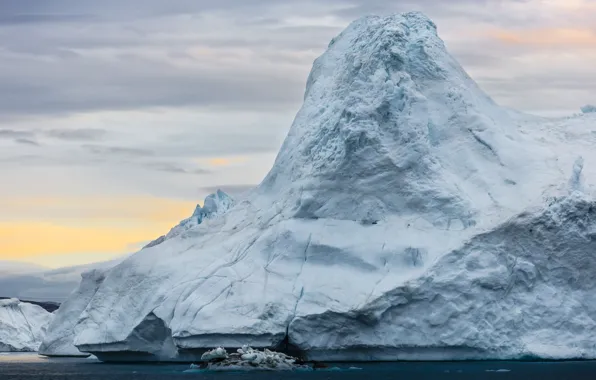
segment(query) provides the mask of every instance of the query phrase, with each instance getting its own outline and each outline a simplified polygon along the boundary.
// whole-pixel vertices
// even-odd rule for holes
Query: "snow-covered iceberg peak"
[[[215,193],[207,196],[204,201],[203,206],[197,205],[191,217],[185,219],[175,226],[165,235],[161,236],[147,244],[142,248],[149,248],[160,244],[167,240],[180,235],[185,232],[203,223],[207,219],[213,219],[227,212],[235,203],[234,199],[229,195],[221,190],[218,189]]]
[[[0,300],[0,352],[23,352],[36,351],[41,343],[47,327],[52,315],[40,306],[23,302],[15,298],[11,299]]]
[[[210,218],[221,215],[231,208],[234,204],[234,200],[231,196],[219,189],[215,193],[207,196],[204,201],[203,208],[198,204],[192,216],[196,218],[199,225],[203,220],[203,219]]]
[[[328,50],[316,61],[309,77],[303,106],[295,120],[271,171],[258,190],[283,200],[292,215],[305,218],[330,218],[375,222],[394,212],[403,215],[424,213],[434,215],[433,220],[449,218],[459,219],[466,225],[474,222],[473,214],[479,209],[512,203],[511,184],[516,183],[521,175],[516,168],[524,159],[522,144],[511,119],[484,93],[451,56],[438,36],[435,24],[421,13],[414,12],[383,17],[371,16],[356,21],[330,43]]]

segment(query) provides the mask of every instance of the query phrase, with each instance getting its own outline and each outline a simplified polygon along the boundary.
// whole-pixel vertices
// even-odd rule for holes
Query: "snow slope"
[[[562,119],[543,119],[500,108],[482,91],[449,54],[437,34],[436,26],[420,12],[382,17],[365,17],[351,24],[315,62],[308,80],[304,102],[268,176],[227,212],[133,255],[109,271],[76,322],[74,345],[105,360],[174,360],[199,357],[206,349],[247,345],[295,351],[310,359],[355,360],[513,358],[533,356],[555,358],[596,358],[596,341],[594,288],[596,212],[590,179],[596,175],[596,114]]]
[[[8,299],[4,300],[0,300],[0,352],[20,352],[37,351],[52,315],[41,307],[32,304],[21,302],[17,299]]]
[[[88,305],[103,282],[109,269],[120,261],[115,261],[109,263],[90,266],[89,270],[81,274],[82,279],[78,287],[61,306],[51,324],[40,348],[39,353],[46,356],[87,356],[89,355],[80,351],[74,346],[73,342],[77,332],[77,324],[78,318]],[[219,190],[217,192],[206,197],[203,206],[198,205],[190,218],[183,220],[167,234],[148,244],[145,248],[152,247],[181,234],[185,231],[197,226],[206,220],[216,218],[224,214],[234,203],[233,199],[223,191]]]

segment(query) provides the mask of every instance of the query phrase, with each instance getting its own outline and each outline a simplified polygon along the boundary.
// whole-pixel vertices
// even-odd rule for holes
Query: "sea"
[[[397,379],[401,380],[480,379],[552,380],[557,379],[564,380],[585,379],[596,380],[596,361],[531,362],[486,361],[462,362],[405,362],[383,363],[328,363],[329,367],[306,372],[272,372],[262,371],[240,372],[209,372],[191,369],[188,364],[118,364],[102,363],[94,359],[57,358],[49,359],[33,354],[0,354],[0,380],[159,380],[179,379],[226,380],[236,379],[251,380],[292,380],[313,379],[372,380]]]

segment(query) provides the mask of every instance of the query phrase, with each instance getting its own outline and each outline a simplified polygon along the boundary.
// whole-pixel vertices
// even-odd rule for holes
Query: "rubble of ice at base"
[[[285,370],[311,370],[310,366],[302,364],[298,364],[298,359],[279,352],[271,351],[267,349],[260,351],[245,345],[242,348],[238,349],[236,353],[228,354],[224,348],[217,348],[206,352],[202,355],[201,359],[206,362],[206,366],[191,365],[191,370],[203,369],[211,371],[242,370],[274,370],[278,371]]]

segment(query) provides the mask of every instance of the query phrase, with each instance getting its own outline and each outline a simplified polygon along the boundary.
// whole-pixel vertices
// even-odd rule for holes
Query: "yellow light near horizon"
[[[20,223],[0,223],[0,250],[2,258],[17,260],[25,256],[79,253],[83,252],[106,253],[125,253],[132,243],[146,240],[152,236],[157,237],[159,233],[164,232],[157,226],[140,227],[136,226],[127,228],[113,227],[82,227],[58,225],[50,223],[38,222],[22,222]]]
[[[109,197],[87,196],[85,197],[13,197],[0,199],[0,222],[4,222],[8,219],[17,221],[22,220],[62,220],[66,219],[85,220],[117,219],[123,221],[132,219],[150,222],[159,222],[177,220],[182,216],[191,214],[198,202],[145,196],[119,196]]]
[[[501,30],[492,33],[496,39],[509,44],[524,45],[551,47],[587,47],[589,48],[596,47],[596,32],[588,29],[534,29],[523,31]]]
[[[35,262],[38,257],[40,262],[51,263],[51,256],[60,256],[62,261],[69,255],[73,255],[73,263],[79,261],[75,255],[92,254],[106,254],[106,259],[116,254],[135,252],[134,246],[158,237],[168,232],[171,227],[191,214],[196,204],[195,202],[160,198],[148,196],[138,197],[86,197],[64,198],[55,197],[31,198],[19,198],[0,201],[0,260],[11,260]]]
[[[207,162],[210,166],[218,167],[229,166],[235,164],[243,163],[247,161],[247,157],[238,156],[234,156],[236,157],[216,157],[208,159]]]
[[[596,8],[596,4],[595,4],[589,0],[545,0],[542,6],[558,8],[564,10],[577,11],[588,10],[592,10]]]

